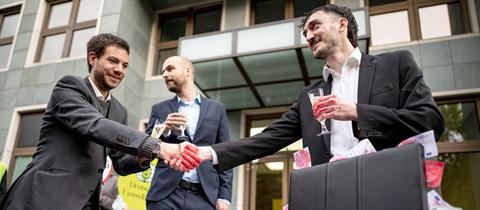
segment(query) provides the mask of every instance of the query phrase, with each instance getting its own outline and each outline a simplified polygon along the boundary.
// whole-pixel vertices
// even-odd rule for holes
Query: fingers
[[[181,113],[172,113],[168,115],[166,120],[165,121],[165,125],[170,129],[179,129],[180,126],[184,126],[187,122],[187,118],[185,114]]]

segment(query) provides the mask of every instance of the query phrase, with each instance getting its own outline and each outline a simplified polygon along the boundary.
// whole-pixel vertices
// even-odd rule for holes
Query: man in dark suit
[[[357,25],[350,8],[334,5],[325,5],[314,10],[305,18],[302,27],[309,47],[315,57],[326,61],[323,71],[324,79],[301,90],[295,102],[283,116],[265,129],[262,133],[237,141],[214,145],[209,148],[200,148],[200,159],[211,160],[222,170],[228,169],[258,158],[271,154],[303,137],[304,146],[309,148],[313,165],[325,163],[334,155],[342,155],[360,141],[368,138],[377,150],[396,146],[400,141],[424,131],[433,130],[437,141],[444,130],[444,121],[432,97],[430,89],[426,85],[421,71],[408,51],[401,51],[373,56],[361,53],[357,46]],[[312,107],[307,92],[316,88],[323,88],[328,96],[322,97]],[[317,136],[321,132],[320,125],[316,120],[327,119],[327,126],[334,134]]]
[[[111,158],[115,169],[119,174],[124,175],[144,170],[149,165],[149,161],[157,157],[169,160],[173,157],[179,157],[178,145],[171,145],[152,138],[145,134],[127,126],[127,110],[110,93],[124,78],[128,66],[129,48],[128,43],[115,35],[107,34],[100,34],[91,38],[87,45],[88,57],[89,76],[83,79],[72,76],[67,76],[61,79],[55,86],[43,117],[43,121],[38,145],[32,161],[12,185],[2,203],[1,209],[99,209],[99,190],[107,154]],[[194,147],[189,145],[186,149]]]
[[[199,146],[205,146],[228,141],[229,139],[228,123],[225,106],[218,102],[200,96],[195,89],[194,78],[194,67],[188,59],[178,56],[172,56],[165,61],[162,68],[162,75],[169,90],[177,95],[173,99],[164,101],[153,106],[146,133],[151,133],[156,121],[165,123],[166,128],[162,137],[165,142],[178,143],[178,137],[182,132],[178,130],[179,126],[186,127],[185,134],[189,137],[187,141]],[[204,162],[198,168],[187,173],[178,172],[170,168],[163,162],[158,162],[147,197],[147,209],[157,210],[168,209],[214,209],[225,210],[229,208],[232,191],[232,170],[219,172],[213,168],[211,162]]]

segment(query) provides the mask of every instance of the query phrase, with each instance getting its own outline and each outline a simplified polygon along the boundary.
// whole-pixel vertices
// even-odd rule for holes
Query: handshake
[[[208,146],[197,146],[191,143],[185,142],[178,144],[173,144],[164,142],[160,142],[161,150],[157,153],[157,157],[163,159],[166,165],[176,170],[180,171],[187,172],[196,168],[200,165],[202,161],[209,160],[213,160],[211,150]]]

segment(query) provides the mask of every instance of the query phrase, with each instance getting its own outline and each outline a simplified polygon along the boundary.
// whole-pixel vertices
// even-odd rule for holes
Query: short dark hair
[[[94,52],[97,58],[100,58],[105,53],[105,49],[109,46],[110,46],[114,45],[118,47],[126,50],[129,55],[129,44],[123,39],[115,35],[111,34],[99,34],[94,36],[88,41],[87,46],[87,58],[88,70],[90,74],[92,66],[89,62],[88,59],[88,55],[90,52]]]
[[[318,7],[307,13],[305,18],[303,19],[301,24],[299,27],[303,30],[307,21],[310,17],[313,14],[319,11],[322,11],[326,13],[335,14],[339,16],[347,19],[348,23],[348,25],[347,36],[350,42],[353,46],[353,47],[357,47],[358,46],[357,42],[357,38],[358,26],[350,8],[333,4],[329,4],[319,7]]]

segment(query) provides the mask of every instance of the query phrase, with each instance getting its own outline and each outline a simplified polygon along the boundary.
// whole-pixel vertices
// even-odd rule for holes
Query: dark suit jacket
[[[206,146],[218,143],[229,141],[228,121],[224,105],[215,101],[201,97],[201,99],[199,119],[197,125],[194,138],[192,143],[199,146]],[[216,201],[219,197],[230,201],[232,192],[232,180],[233,174],[232,170],[228,170],[220,172],[214,169],[210,161],[206,161],[201,164],[197,170],[200,182],[204,191],[212,205],[216,206]],[[184,173],[172,169],[166,166],[163,161],[159,161],[157,164],[151,186],[147,195],[147,200],[152,201],[158,201],[163,199],[173,192],[181,180]],[[176,95],[173,99],[161,102],[153,106],[146,133],[150,134],[157,118],[161,122],[165,121],[169,113],[178,112],[179,106]],[[180,133],[172,131],[171,136],[162,140],[173,143],[178,142],[177,137]]]
[[[33,156],[33,160],[11,186],[2,204],[2,209],[81,209],[98,189],[104,168],[107,154],[111,157],[115,170],[120,174],[124,175],[143,170],[136,158],[138,148],[147,135],[127,126],[127,113],[125,108],[112,96],[108,120],[101,114],[99,102],[87,77],[83,81],[80,77],[66,76],[59,81],[54,88],[49,102],[44,114],[39,141],[36,152]],[[129,155],[105,148],[107,147],[129,153]],[[98,196],[95,202],[98,206]]]
[[[354,133],[360,139],[368,138],[377,150],[395,146],[401,141],[416,134],[433,129],[437,140],[444,130],[444,121],[432,97],[431,92],[424,82],[422,72],[416,64],[410,52],[406,51],[399,51],[374,56],[362,54],[361,64],[359,71],[358,98],[357,105],[358,121],[353,123]],[[217,154],[219,163],[218,167],[222,170],[228,169],[255,159],[272,154],[302,137],[304,146],[309,148],[313,165],[325,163],[331,158],[330,147],[330,136],[315,136],[321,132],[320,125],[313,119],[312,108],[307,93],[308,91],[318,87],[323,87],[330,95],[331,83],[322,80],[302,89],[294,103],[284,115],[265,129],[262,133],[245,139],[212,146]],[[329,127],[329,119],[326,126]]]

